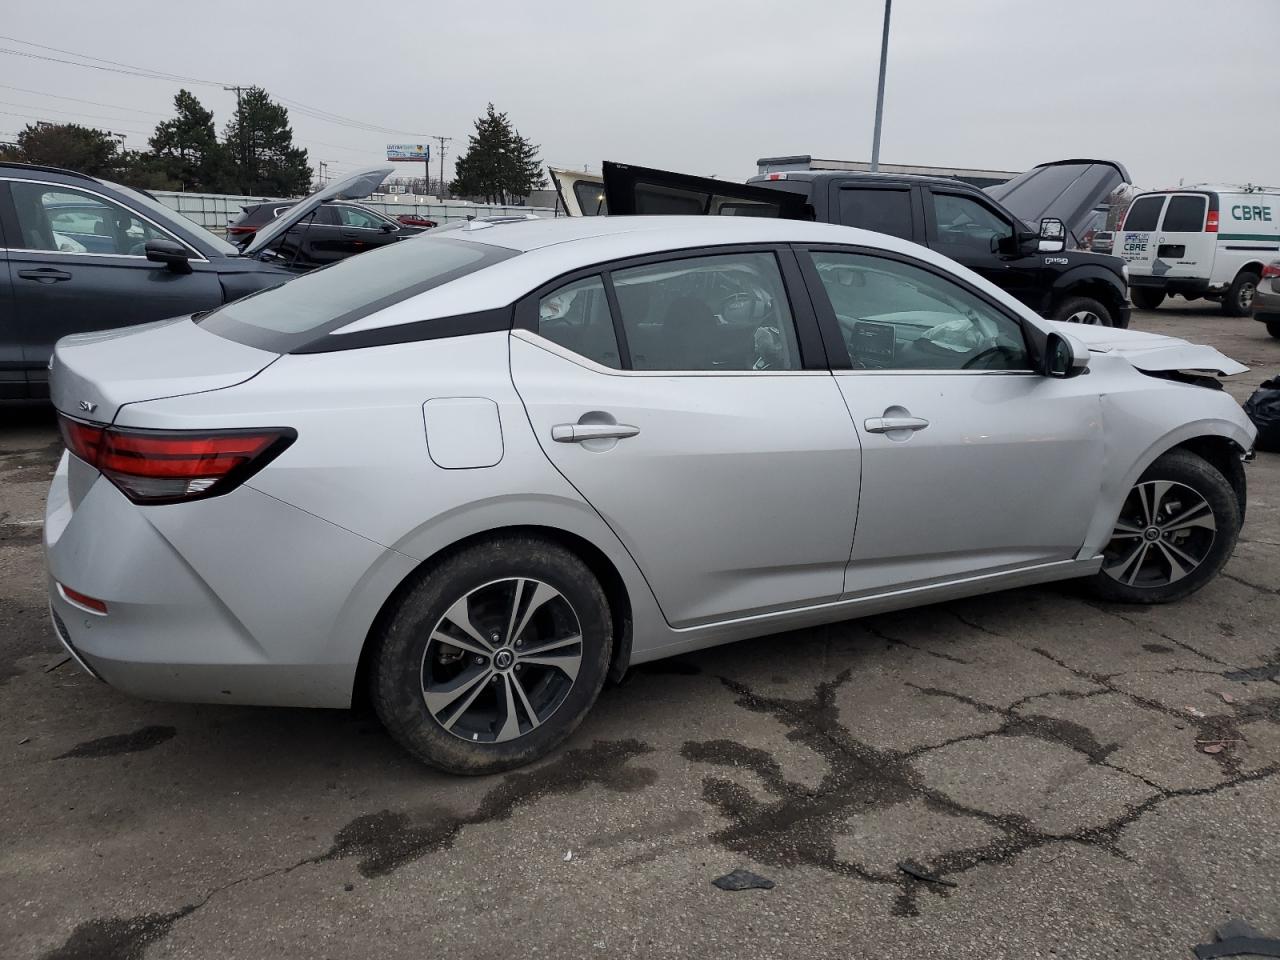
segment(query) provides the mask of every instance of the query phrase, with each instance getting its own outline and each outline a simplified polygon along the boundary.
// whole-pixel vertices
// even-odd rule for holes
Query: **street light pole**
[[[879,163],[883,108],[887,61],[887,50],[888,46],[892,0],[885,0],[885,5],[876,107],[870,168],[873,173],[879,170]]]

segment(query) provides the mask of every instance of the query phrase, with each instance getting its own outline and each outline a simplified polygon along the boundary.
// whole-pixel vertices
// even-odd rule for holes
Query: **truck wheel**
[[[1271,337],[1280,339],[1280,320],[1275,321],[1268,321],[1266,324],[1267,331]]]
[[[1059,322],[1078,323],[1089,325],[1115,326],[1110,312],[1102,303],[1090,297],[1078,296],[1068,298],[1060,303],[1052,313],[1051,319]]]
[[[402,746],[424,762],[449,773],[475,775],[503,771],[543,757],[572,733],[596,699],[604,683],[610,657],[612,633],[609,605],[597,580],[582,560],[559,544],[528,536],[510,536],[469,546],[423,575],[389,610],[377,637],[370,676],[374,706],[385,727]]]
[[[1251,315],[1254,297],[1259,279],[1259,274],[1250,270],[1242,270],[1235,278],[1222,300],[1222,312],[1228,317],[1245,317]]]
[[[1165,298],[1165,294],[1163,290],[1148,288],[1131,288],[1130,293],[1133,304],[1143,310],[1155,310],[1161,305]]]

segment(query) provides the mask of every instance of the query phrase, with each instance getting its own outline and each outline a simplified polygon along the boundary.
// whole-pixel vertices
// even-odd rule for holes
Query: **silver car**
[[[1021,585],[1081,577],[1101,596],[1135,604],[1176,600],[1206,584],[1232,553],[1245,508],[1244,466],[1256,433],[1213,375],[1245,370],[1213,349],[1143,332],[1053,324],[952,260],[897,238],[825,224],[742,217],[603,217],[494,224],[480,222],[359,256],[196,317],[61,340],[52,365],[52,391],[68,447],[51,485],[45,529],[53,621],[65,646],[93,675],[139,697],[344,708],[366,688],[387,728],[415,756],[461,774],[503,770],[545,755],[577,727],[607,681],[636,664],[739,639]]]

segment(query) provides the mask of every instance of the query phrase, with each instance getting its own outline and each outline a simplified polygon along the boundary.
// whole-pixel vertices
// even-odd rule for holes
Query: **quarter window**
[[[909,370],[938,370],[1031,369],[1020,325],[956,284],[926,270],[891,260],[858,254],[835,252],[814,252],[811,258],[831,304],[850,363],[856,369]]]
[[[25,249],[86,254],[145,256],[145,242],[154,239],[173,239],[143,220],[126,207],[72,188],[12,180],[10,185],[21,236],[18,245]]]
[[[611,272],[633,368],[639,370],[706,371],[776,371],[800,369],[795,328],[777,261],[772,253],[761,252],[692,257]]]
[[[1164,216],[1163,230],[1170,232],[1200,232],[1204,225],[1206,205],[1206,198],[1201,196],[1171,196]]]
[[[1125,216],[1123,230],[1128,231],[1151,231],[1155,229],[1165,199],[1164,195],[1140,197],[1133,202]]]
[[[595,362],[616,369],[621,366],[617,340],[603,282],[598,275],[564,286],[541,298],[538,305],[538,332],[542,337]]]
[[[938,249],[951,257],[976,253],[986,255],[997,249],[1001,243],[1013,239],[1013,227],[1009,222],[975,200],[957,195],[933,192],[932,196],[937,229]]]
[[[845,225],[857,227],[907,239],[912,239],[912,225],[910,195],[907,190],[842,188],[839,194],[840,222]]]

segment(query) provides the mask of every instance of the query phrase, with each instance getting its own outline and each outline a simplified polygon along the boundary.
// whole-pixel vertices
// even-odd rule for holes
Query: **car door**
[[[810,248],[800,254],[840,389],[861,436],[862,472],[858,520],[844,590],[851,596],[1073,559],[1082,545],[1099,496],[1103,455],[1099,399],[1086,378],[1052,379],[1034,372],[1020,319],[939,268],[881,251],[851,248]]]
[[[399,241],[404,235],[398,228],[377,215],[353,205],[339,204],[331,208],[339,223],[340,242],[344,255],[349,256]]]
[[[826,362],[793,257],[786,249],[746,247],[696,251],[623,262],[559,279],[520,303],[511,345],[511,374],[543,452],[615,532],[642,569],[669,623],[678,627],[834,598],[841,594],[857,509],[860,457],[857,436]]]
[[[1144,276],[1152,275],[1157,257],[1157,230],[1167,199],[1167,194],[1150,194],[1137,197],[1125,213],[1121,229],[1117,231],[1112,254],[1122,257],[1129,265],[1131,271]]]
[[[0,182],[0,213],[7,236],[13,237],[8,254],[12,286],[14,322],[23,365],[36,393],[43,395],[48,361],[55,341],[69,334],[144,323],[218,306],[223,300],[216,269],[192,247],[189,273],[147,260],[143,249],[146,241],[159,238],[183,242],[141,213],[112,198],[84,188],[27,180]],[[75,232],[65,233],[56,228],[75,226]]]
[[[1210,204],[1211,195],[1203,192],[1169,193],[1155,237],[1153,267],[1155,273],[1168,279],[1196,279],[1210,276],[1212,272],[1218,239],[1217,232],[1205,232],[1208,213],[1211,207],[1216,210],[1217,203]]]
[[[25,366],[22,361],[22,351],[18,336],[8,252],[2,223],[0,223],[0,399],[15,399],[27,397],[27,390]]]
[[[935,187],[925,188],[924,208],[930,247],[980,274],[1034,309],[1039,307],[1045,287],[1042,283],[1043,255],[1036,252],[1022,252],[1019,239],[1020,226],[995,206],[972,194]]]

